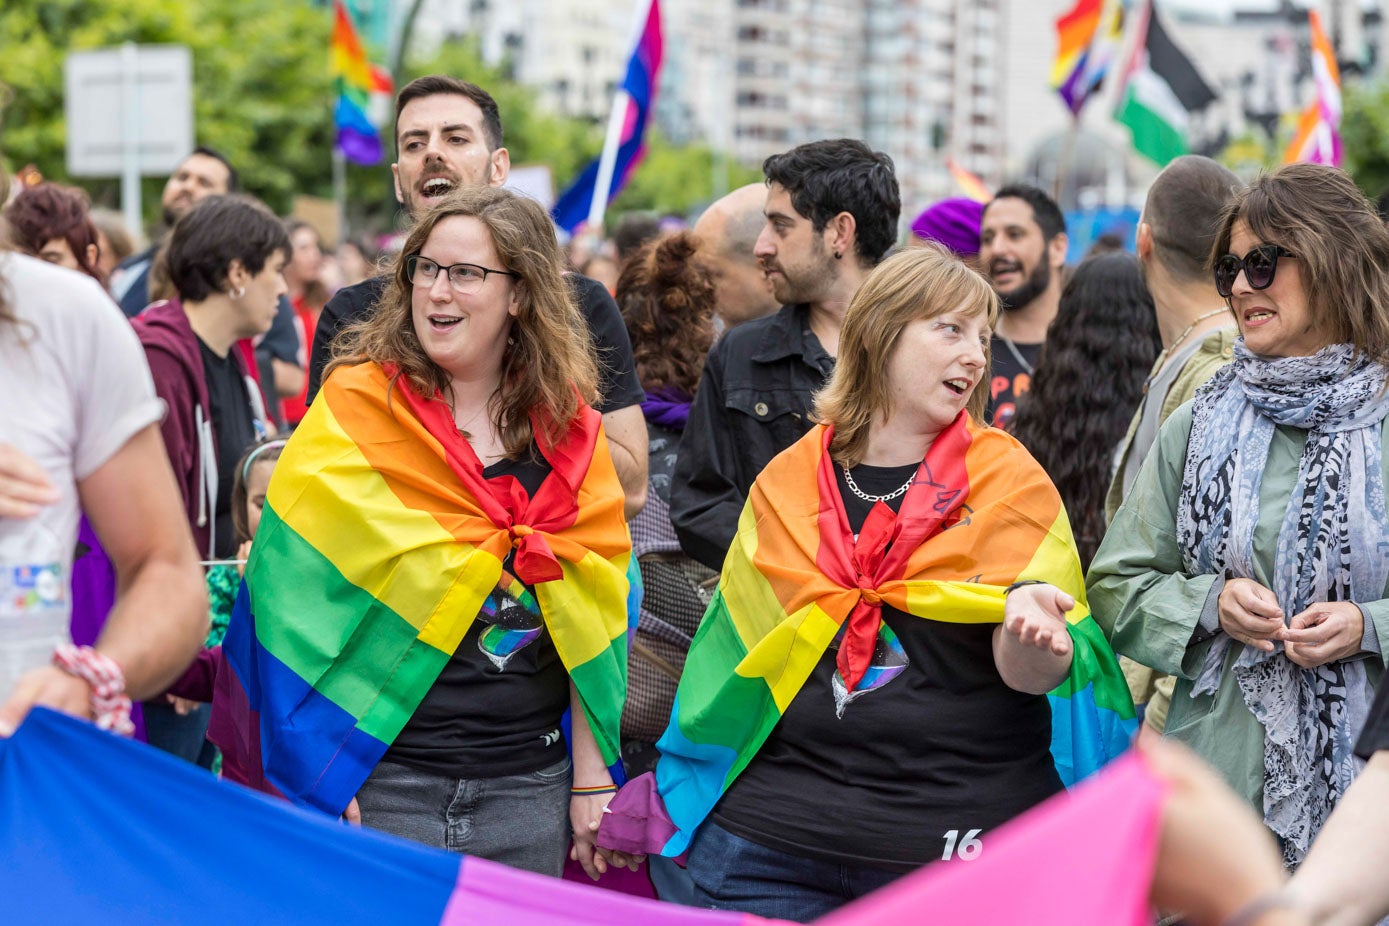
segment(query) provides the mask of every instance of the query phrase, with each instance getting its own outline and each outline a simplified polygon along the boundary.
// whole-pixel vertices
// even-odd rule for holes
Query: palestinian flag
[[[597,412],[585,405],[558,444],[549,445],[541,417],[531,418],[541,451],[553,469],[532,497],[511,477],[489,481],[441,397],[424,398],[375,363],[337,369],[291,438],[277,465],[222,652],[232,672],[219,672],[212,738],[257,786],[332,814],[341,812],[413,714],[502,578],[504,561],[514,549],[511,572],[533,590],[541,617],[570,676],[607,764],[618,762],[620,717],[625,697],[630,541],[623,515],[623,496]]]
[[[1179,156],[1189,153],[1187,134],[1189,115],[1203,109],[1216,99],[1216,95],[1199,73],[1192,62],[1173,42],[1157,16],[1151,0],[1146,1],[1135,16],[1137,37],[1116,116],[1117,120],[1131,129],[1134,150],[1162,166]]]
[[[602,845],[621,850],[679,856],[724,792],[752,760],[843,626],[836,680],[848,693],[875,685],[880,668],[871,666],[883,603],[924,620],[991,626],[1003,622],[1006,588],[1020,579],[1042,579],[1073,595],[1077,604],[1066,616],[1074,653],[1068,677],[1047,696],[1052,710],[1052,757],[1061,780],[1068,786],[1094,772],[1127,748],[1136,728],[1135,712],[1116,658],[1088,609],[1079,558],[1062,501],[1047,476],[1021,445],[998,430],[975,426],[963,412],[933,443],[895,518],[881,503],[868,516],[856,541],[850,536],[828,448],[833,431],[821,424],[766,466],[750,491],[714,597],[689,652],[655,773],[635,778],[611,804],[603,824]]]

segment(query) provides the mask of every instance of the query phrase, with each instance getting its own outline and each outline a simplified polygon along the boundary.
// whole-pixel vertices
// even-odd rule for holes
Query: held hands
[[[1350,601],[1316,603],[1292,618],[1287,629],[1282,634],[1288,659],[1304,668],[1312,668],[1347,658],[1359,652],[1363,644],[1364,619],[1359,608]]]
[[[1231,638],[1265,652],[1274,651],[1274,641],[1284,639],[1283,613],[1273,592],[1255,581],[1245,578],[1234,578],[1227,581],[1217,600],[1220,628]]]
[[[11,445],[0,443],[0,518],[26,519],[35,516],[42,506],[54,504],[60,497],[42,468],[32,459]]]
[[[596,794],[574,794],[571,798],[571,825],[573,832],[573,843],[570,853],[571,860],[578,861],[590,878],[596,881],[611,867],[628,868],[635,872],[645,857],[612,850],[597,848],[596,843],[602,817],[608,803],[615,795],[611,793]]]
[[[1282,612],[1272,591],[1250,579],[1238,578],[1228,580],[1217,601],[1221,629],[1233,639],[1266,652],[1274,651],[1275,641],[1284,642],[1287,659],[1304,668],[1312,668],[1352,656],[1359,652],[1363,642],[1364,619],[1358,607],[1350,602],[1320,602],[1293,616],[1285,626]]]
[[[1050,652],[1056,656],[1065,656],[1071,653],[1072,643],[1067,627],[1065,614],[1076,605],[1074,598],[1060,589],[1048,584],[1035,584],[1016,588],[1006,596],[1003,628],[1004,632],[1023,645]]]

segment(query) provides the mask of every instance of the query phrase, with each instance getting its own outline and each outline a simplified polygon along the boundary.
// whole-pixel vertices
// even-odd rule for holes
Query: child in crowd
[[[286,443],[285,439],[265,438],[251,445],[236,464],[231,499],[232,520],[238,547],[235,560],[212,566],[206,574],[210,611],[210,628],[202,651],[189,669],[167,693],[180,714],[186,714],[199,704],[213,701],[214,680],[221,667],[220,646],[225,636],[255,532],[259,523],[273,469]],[[214,772],[221,772],[221,759],[219,755],[212,766]]]

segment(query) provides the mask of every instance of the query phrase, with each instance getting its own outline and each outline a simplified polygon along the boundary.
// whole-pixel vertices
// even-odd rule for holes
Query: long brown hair
[[[990,331],[997,322],[1000,309],[997,295],[983,278],[935,244],[906,250],[887,258],[866,276],[846,311],[840,335],[838,357],[829,383],[815,396],[815,416],[836,428],[829,450],[834,461],[850,467],[861,462],[866,451],[870,428],[876,416],[891,414],[891,395],[887,374],[888,360],[904,327],[912,321],[931,318],[963,307],[967,313],[985,313]],[[981,423],[986,408],[990,354],[986,345],[984,372],[968,399],[967,410],[972,419]]]
[[[407,271],[407,258],[419,253],[441,220],[455,216],[474,217],[487,226],[503,269],[515,272],[519,306],[503,356],[500,388],[489,410],[509,458],[520,458],[537,438],[557,444],[580,411],[580,402],[596,402],[597,371],[590,334],[563,275],[564,263],[549,216],[537,202],[502,188],[482,187],[460,190],[430,209],[413,228],[390,270],[389,283],[374,313],[344,330],[324,379],[339,365],[366,362],[397,365],[400,373],[391,382],[392,389],[401,376],[422,396],[449,395],[450,376],[427,355],[415,332],[412,316],[413,285]],[[534,435],[529,415],[538,410],[550,422],[545,435]]]
[[[1237,192],[1224,211],[1210,257],[1210,265],[1229,251],[1234,223],[1242,220],[1256,238],[1288,248],[1300,263],[1300,277],[1313,323],[1331,334],[1334,342],[1350,343],[1356,351],[1382,363],[1389,363],[1389,231],[1347,173],[1330,166],[1301,163],[1288,165],[1256,178],[1248,187]]]
[[[690,233],[680,232],[645,244],[626,265],[617,283],[616,299],[631,338],[634,360],[640,381],[644,389],[676,388],[693,397],[714,335],[713,316],[715,289],[709,268],[699,259]]]

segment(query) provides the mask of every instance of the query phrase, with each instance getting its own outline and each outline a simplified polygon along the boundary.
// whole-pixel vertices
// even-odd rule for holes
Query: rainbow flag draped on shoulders
[[[531,499],[515,479],[484,480],[482,468],[441,399],[423,399],[375,363],[337,369],[287,445],[276,467],[223,651],[231,672],[221,672],[212,737],[251,776],[249,783],[335,815],[343,810],[414,712],[497,585],[508,553],[515,551],[511,572],[534,589],[540,611],[607,763],[619,759],[619,723],[625,695],[629,537],[623,517],[623,496],[597,412],[586,406],[559,444],[547,447],[541,419],[533,419],[541,449],[553,470]]]
[[[1118,662],[1087,607],[1079,558],[1060,498],[1040,467],[1013,437],[976,425],[963,413],[935,440],[895,519],[869,514],[856,543],[851,539],[828,449],[832,431],[820,425],[771,462],[753,484],[717,589],[690,650],[655,773],[633,780],[610,806],[599,844],[624,851],[680,855],[725,791],[752,760],[843,625],[838,672],[850,692],[866,677],[884,603],[925,620],[980,624],[1002,623],[1006,587],[1022,579],[1043,579],[1075,597],[1077,604],[1067,616],[1074,654],[1068,678],[1049,695],[1053,719],[1052,753],[1061,779],[1069,787],[1127,749],[1138,723]]]

